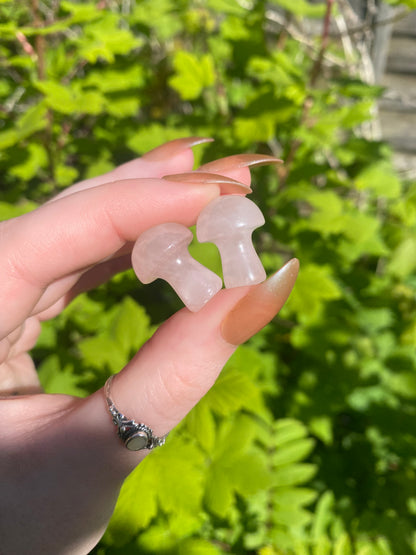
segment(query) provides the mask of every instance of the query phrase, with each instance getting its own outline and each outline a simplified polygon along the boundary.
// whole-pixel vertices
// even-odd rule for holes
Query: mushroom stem
[[[229,240],[217,240],[216,244],[220,252],[224,279],[224,283],[226,288],[238,287],[244,285],[252,285],[260,283],[266,279],[266,273],[252,243],[251,235],[246,234],[233,237],[233,243],[231,246]]]

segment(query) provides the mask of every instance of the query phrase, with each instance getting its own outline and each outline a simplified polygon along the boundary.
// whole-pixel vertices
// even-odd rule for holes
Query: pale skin
[[[156,154],[133,161],[103,176],[76,185],[32,213],[0,223],[0,460],[0,555],[20,555],[24,553],[51,555],[88,553],[104,533],[124,479],[149,451],[130,452],[120,443],[108,413],[102,389],[86,399],[62,395],[43,394],[29,351],[36,343],[42,321],[55,317],[78,294],[108,280],[112,275],[130,266],[130,247],[143,230],[160,223],[174,221],[189,226],[193,224],[202,208],[221,193],[220,185],[213,183],[197,184],[163,180],[161,176],[189,172],[193,164],[192,152],[187,144],[179,142],[162,146]],[[137,421],[146,423],[158,436],[169,432],[211,387],[236,345],[223,337],[221,326],[230,311],[249,293],[250,287],[222,291],[197,314],[183,309],[167,320],[113,381],[112,395],[118,409]],[[220,173],[250,185],[249,169],[231,162]]]

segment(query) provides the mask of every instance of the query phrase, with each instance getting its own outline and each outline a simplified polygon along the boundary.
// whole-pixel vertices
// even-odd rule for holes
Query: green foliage
[[[218,0],[148,0],[100,2],[44,2],[35,22],[29,1],[18,2],[0,1],[0,214],[2,220],[24,213],[74,181],[99,174],[166,141],[191,134],[216,137],[215,143],[195,148],[196,163],[242,151],[273,153],[287,161],[278,171],[264,167],[255,172],[253,198],[267,216],[265,225],[255,237],[267,271],[275,271],[290,255],[299,257],[302,269],[295,290],[278,318],[247,345],[238,349],[214,387],[170,436],[165,448],[152,453],[126,481],[108,531],[94,552],[101,555],[137,553],[181,554],[256,553],[260,555],[407,555],[416,552],[416,409],[416,276],[416,182],[401,182],[393,167],[388,146],[364,134],[380,89],[346,73],[339,45],[329,45],[330,61],[340,60],[339,68],[327,64],[326,54],[318,61],[314,42],[301,41],[269,22],[268,9],[294,20],[324,16],[324,4],[283,0],[246,2]],[[119,370],[154,332],[155,326],[181,305],[165,284],[142,288],[130,271],[92,293],[78,297],[56,321],[45,324],[34,355],[46,391],[87,395],[102,385],[107,377]],[[219,272],[218,256],[211,247],[192,246],[192,253]],[[401,2],[414,8],[414,0]]]
[[[207,54],[199,58],[191,53],[183,51],[179,51],[174,54],[173,63],[175,74],[169,80],[169,85],[179,93],[180,97],[184,100],[194,100],[200,96],[204,88],[213,85],[215,80],[214,65],[212,56]]]

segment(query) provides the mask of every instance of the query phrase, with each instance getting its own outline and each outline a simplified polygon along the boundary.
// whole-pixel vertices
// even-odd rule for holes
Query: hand
[[[194,161],[189,147],[199,142],[191,138],[172,141],[109,173],[74,186],[31,213],[0,223],[0,441],[0,552],[9,555],[86,554],[97,543],[104,532],[123,480],[149,451],[128,452],[117,436],[101,390],[85,399],[62,395],[47,395],[42,392],[33,363],[28,352],[35,344],[42,321],[56,316],[77,294],[105,281],[114,274],[130,266],[131,245],[145,229],[168,220],[192,226],[202,208],[221,193],[222,179],[199,178],[200,184],[190,183],[189,175],[178,182],[161,179],[164,175],[189,173]],[[261,285],[220,291],[200,312],[191,313],[185,307],[163,324],[152,338],[113,380],[112,397],[118,410],[139,422],[145,422],[159,437],[171,430],[212,386],[223,366],[236,347],[270,321],[285,302],[294,284],[298,269],[297,260],[292,261]],[[244,155],[217,161],[207,166],[204,171],[226,175],[250,185],[249,165],[260,160],[254,155]]]

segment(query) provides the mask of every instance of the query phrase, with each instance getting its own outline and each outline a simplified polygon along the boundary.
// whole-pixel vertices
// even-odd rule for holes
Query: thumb
[[[255,286],[224,290],[218,293],[203,309],[196,313],[183,309],[166,321],[121,372],[112,380],[111,397],[117,409],[129,418],[149,426],[157,437],[170,432],[214,384],[223,366],[239,344],[245,341],[268,323],[279,311],[286,301],[295,283],[299,267],[298,259],[292,259],[280,270],[263,283]],[[89,449],[95,450],[94,442],[99,438],[100,450],[105,446],[107,462],[115,463],[127,473],[131,471],[148,451],[129,452],[118,437],[106,404],[103,389],[81,402],[70,417],[83,423],[84,433],[89,433]],[[84,429],[88,421],[88,430]]]

